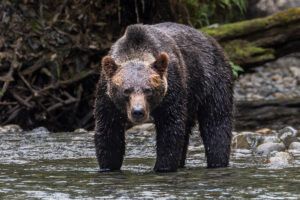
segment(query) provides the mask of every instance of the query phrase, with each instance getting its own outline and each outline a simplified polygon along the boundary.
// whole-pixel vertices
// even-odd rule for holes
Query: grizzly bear
[[[125,131],[129,124],[140,124],[152,118],[156,128],[156,146],[157,156],[154,171],[159,172],[172,172],[184,166],[192,127],[197,119],[205,150],[208,168],[227,167],[229,162],[232,133],[233,87],[232,69],[221,48],[214,39],[189,26],[172,23],[162,23],[154,25],[144,25],[140,24],[128,26],[123,36],[113,44],[108,55],[103,58],[100,77],[97,88],[94,113],[96,121],[95,136],[94,136],[97,158],[101,171],[113,171],[121,168],[125,151]]]

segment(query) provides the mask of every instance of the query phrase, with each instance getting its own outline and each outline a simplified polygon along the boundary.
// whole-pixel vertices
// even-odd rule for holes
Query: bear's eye
[[[129,96],[133,91],[133,88],[127,88],[126,90],[125,88],[123,92],[125,96]]]
[[[152,89],[148,88],[147,88],[143,90],[143,93],[147,96],[151,96],[152,94]]]

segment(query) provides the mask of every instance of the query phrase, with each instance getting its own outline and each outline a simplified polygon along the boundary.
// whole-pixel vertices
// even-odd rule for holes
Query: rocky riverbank
[[[246,73],[239,77],[235,84],[235,97],[236,101],[250,101],[265,100],[263,101],[283,99],[287,100],[298,98],[300,97],[300,54],[295,54],[293,55],[284,57],[272,62],[268,63],[261,67],[253,68],[252,72]]]
[[[241,75],[235,82],[235,100],[236,104],[235,123],[235,128],[239,130],[254,130],[266,127],[273,129],[280,129],[286,126],[292,126],[297,129],[300,129],[300,53],[284,57],[259,67],[254,68]]]

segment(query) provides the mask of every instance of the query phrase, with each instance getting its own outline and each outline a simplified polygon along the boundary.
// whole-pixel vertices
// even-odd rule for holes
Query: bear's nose
[[[140,119],[144,117],[145,116],[145,112],[142,106],[137,106],[133,108],[131,112],[132,117],[136,119]]]

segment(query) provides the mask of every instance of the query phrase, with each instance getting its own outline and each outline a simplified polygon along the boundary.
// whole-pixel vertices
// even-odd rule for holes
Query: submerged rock
[[[285,145],[283,143],[279,143],[267,142],[269,143],[264,143],[258,146],[256,150],[256,153],[260,155],[264,155],[264,156],[268,155],[272,152],[284,151],[285,149]]]
[[[7,125],[0,127],[0,133],[5,133],[9,132],[13,133],[18,132],[22,132],[23,130],[19,125],[11,124],[12,125]]]
[[[272,155],[271,156],[269,159],[269,167],[274,168],[280,168],[287,167],[291,164],[292,160],[292,156],[289,153],[285,152],[277,152]]]

